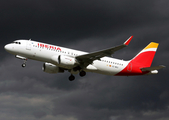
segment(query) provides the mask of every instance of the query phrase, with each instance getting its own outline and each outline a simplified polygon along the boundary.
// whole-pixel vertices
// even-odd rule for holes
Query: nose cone
[[[8,52],[12,54],[16,51],[14,51],[14,46],[10,45],[12,44],[8,44],[4,46],[4,49]]]
[[[4,48],[6,51],[10,51],[11,48],[9,44],[8,44],[4,46]]]

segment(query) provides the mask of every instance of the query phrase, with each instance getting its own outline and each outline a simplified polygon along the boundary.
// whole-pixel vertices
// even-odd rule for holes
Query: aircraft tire
[[[82,77],[86,75],[86,72],[84,71],[82,71],[78,74]]]
[[[24,63],[23,62],[22,67],[26,67],[26,64]]]
[[[75,76],[71,75],[69,78],[69,81],[71,81],[75,80]]]

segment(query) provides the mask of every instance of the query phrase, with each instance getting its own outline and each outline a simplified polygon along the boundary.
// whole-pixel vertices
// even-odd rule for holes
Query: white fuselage
[[[58,64],[52,60],[52,57],[58,55],[64,56],[68,56],[74,58],[77,56],[87,54],[89,53],[66,48],[58,46],[48,44],[30,40],[18,40],[13,43],[6,45],[5,48],[8,52],[12,54],[17,55],[24,57],[28,59],[31,59],[39,61],[46,62],[54,64],[59,67],[69,70],[74,69],[72,68],[76,66],[62,65]],[[111,75],[115,75],[121,71],[128,65],[129,61],[125,61],[108,57],[103,57],[99,60],[94,60],[93,63],[88,65],[84,70],[88,72],[94,72],[102,74]]]

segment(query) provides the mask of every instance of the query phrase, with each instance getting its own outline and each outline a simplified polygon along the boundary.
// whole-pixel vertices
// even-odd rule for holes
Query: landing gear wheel
[[[26,67],[26,65],[27,59],[25,58],[23,63],[22,66],[22,67]]]
[[[70,82],[71,81],[75,80],[75,78],[72,74],[69,78]]]
[[[22,67],[26,67],[26,64],[24,63],[23,62]]]
[[[86,75],[86,72],[84,71],[82,71],[78,74],[82,77]]]

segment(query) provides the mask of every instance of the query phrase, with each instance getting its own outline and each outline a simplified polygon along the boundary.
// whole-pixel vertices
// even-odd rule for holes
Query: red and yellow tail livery
[[[162,68],[165,66],[159,65],[161,66],[151,67],[150,67],[154,58],[155,54],[159,44],[154,42],[152,42],[148,45],[140,52],[131,60],[130,60],[128,64],[121,72],[116,75],[118,76],[122,76],[120,75],[124,76],[135,75],[152,74],[157,74],[158,72],[157,70]]]
[[[152,42],[144,48],[137,56],[136,54],[136,58],[135,56],[131,61],[132,63],[137,64],[138,64],[143,67],[150,67],[154,57],[159,44],[154,42]]]

